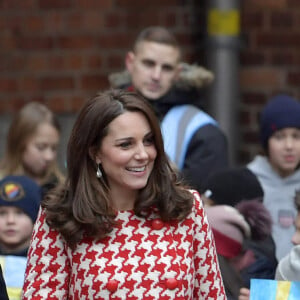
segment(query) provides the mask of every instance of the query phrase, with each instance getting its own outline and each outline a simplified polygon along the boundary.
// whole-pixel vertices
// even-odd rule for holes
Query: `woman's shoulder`
[[[195,214],[198,215],[200,214],[203,215],[204,208],[204,204],[201,198],[200,193],[196,190],[192,189],[188,189],[188,191],[192,194],[193,198],[193,204],[191,213],[195,215]]]

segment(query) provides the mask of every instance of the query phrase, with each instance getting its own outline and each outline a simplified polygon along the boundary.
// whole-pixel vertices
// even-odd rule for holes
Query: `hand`
[[[238,300],[249,300],[250,298],[250,290],[247,288],[242,288],[241,287],[239,296]]]

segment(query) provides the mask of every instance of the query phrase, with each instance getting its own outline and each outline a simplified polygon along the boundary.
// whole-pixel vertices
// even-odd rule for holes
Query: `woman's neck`
[[[131,191],[121,191],[111,190],[110,194],[114,208],[119,211],[132,210],[134,207],[138,191],[133,190]]]

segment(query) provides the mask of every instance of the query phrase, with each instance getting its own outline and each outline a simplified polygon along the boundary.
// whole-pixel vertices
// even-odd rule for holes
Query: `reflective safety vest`
[[[2,268],[4,280],[5,280],[9,300],[20,300],[21,298],[22,289],[24,281],[25,270],[27,261],[27,258],[22,256],[4,255],[0,255],[0,263]]]
[[[161,124],[162,136],[163,134],[165,152],[166,152],[172,162],[175,163],[179,170],[182,170],[188,146],[190,141],[194,134],[200,127],[210,124],[218,126],[218,123],[210,116],[206,113],[200,109],[192,105],[180,105],[174,107],[168,111]]]

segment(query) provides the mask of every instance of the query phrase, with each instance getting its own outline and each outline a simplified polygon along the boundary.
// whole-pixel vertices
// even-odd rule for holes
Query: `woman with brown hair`
[[[225,299],[224,289],[218,265],[214,243],[204,210],[198,193],[187,189],[177,179],[176,174],[171,167],[165,154],[159,123],[150,105],[136,93],[113,90],[95,96],[88,101],[81,110],[72,130],[67,151],[67,183],[50,192],[42,203],[42,209],[36,223],[28,256],[28,261],[23,292],[23,299],[207,299]]]

